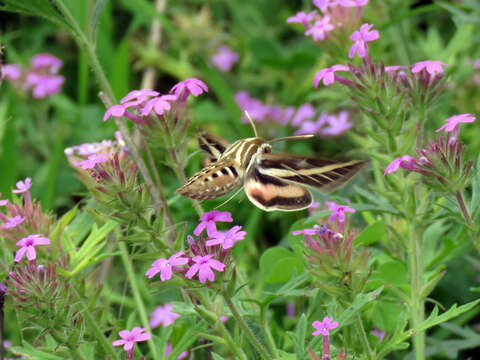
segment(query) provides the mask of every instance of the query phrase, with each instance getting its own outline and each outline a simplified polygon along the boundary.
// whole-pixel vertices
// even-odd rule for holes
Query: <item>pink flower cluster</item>
[[[223,272],[226,266],[224,262],[228,261],[231,254],[231,250],[235,244],[245,238],[246,232],[241,230],[242,226],[235,226],[226,231],[218,231],[216,225],[217,222],[232,222],[233,220],[231,213],[214,210],[202,215],[200,219],[201,221],[194,230],[194,234],[199,237],[198,241],[189,235],[188,240],[190,248],[190,256],[181,251],[176,253],[167,258],[161,258],[154,261],[151,267],[145,274],[150,279],[160,272],[160,280],[165,281],[170,280],[174,273],[184,273],[186,278],[191,279],[197,276],[201,283],[212,282],[216,279],[214,271]],[[205,229],[207,234],[206,239],[201,235]]]
[[[254,121],[258,123],[273,121],[284,126],[289,124],[294,127],[298,128],[294,135],[311,134],[317,134],[321,136],[339,136],[354,125],[349,121],[349,114],[345,111],[335,114],[322,113],[315,121],[313,120],[316,114],[316,110],[311,104],[307,103],[301,105],[297,108],[292,106],[288,107],[284,107],[277,105],[272,106],[265,104],[260,100],[253,98],[245,91],[241,91],[236,94],[236,102],[243,111],[247,111]],[[244,116],[241,121],[248,124],[248,119]]]
[[[239,57],[238,54],[231,49],[227,46],[221,46],[216,53],[212,56],[210,60],[213,65],[223,72],[227,72],[231,70],[234,64],[238,61]]]
[[[63,61],[51,54],[45,53],[41,53],[32,57],[30,61],[30,67],[24,70],[20,64],[7,64],[0,67],[0,78],[8,80],[15,86],[25,91],[31,91],[34,98],[42,99],[53,95],[61,91],[65,79],[63,75],[58,75],[58,72],[63,65]]]
[[[299,129],[295,133],[295,135],[310,134],[317,134],[320,136],[337,136],[341,135],[354,125],[349,121],[349,113],[346,111],[342,111],[337,114],[329,114],[326,112],[322,112],[316,121],[308,120],[302,122]]]
[[[27,235],[31,229],[36,230],[40,227],[35,222],[43,219],[40,208],[32,203],[30,192],[32,184],[31,178],[27,178],[23,181],[16,182],[16,188],[11,192],[15,194],[23,194],[24,198],[24,203],[22,208],[18,203],[13,203],[8,200],[4,200],[0,199],[0,207],[7,207],[10,217],[0,210],[0,221],[4,222],[0,226],[0,234],[8,238],[19,239],[15,244],[20,247],[17,251],[14,260],[17,264],[25,255],[28,261],[36,261],[36,253],[35,246],[42,245],[49,245],[51,240],[39,234],[33,234]]]
[[[154,114],[157,116],[163,116],[172,109],[172,106],[176,104],[183,104],[190,94],[196,97],[208,91],[207,85],[201,80],[194,78],[189,78],[173,86],[168,94],[162,96],[159,92],[149,89],[134,90],[128,93],[125,97],[121,99],[119,105],[114,105],[105,112],[103,120],[105,121],[112,117],[126,117],[139,124],[147,124],[147,117]]]
[[[320,15],[317,10],[307,13],[301,11],[287,19],[286,22],[290,24],[295,23],[301,24],[305,29],[305,36],[311,36],[315,42],[325,40],[334,29],[343,27],[348,18],[352,17],[352,12],[351,10],[355,8],[359,10],[354,16],[356,18],[360,16],[362,7],[368,4],[368,0],[313,0],[313,4],[324,14]]]
[[[425,156],[425,152],[418,148],[417,151],[421,155],[418,159],[409,155],[404,155],[393,160],[386,168],[384,172],[384,176],[397,171],[400,167],[409,171],[424,172],[422,167],[429,164],[429,160]],[[449,145],[455,146],[457,140],[459,129],[459,125],[463,123],[470,123],[475,121],[475,116],[471,114],[458,114],[450,117],[446,119],[446,123],[436,130],[437,133],[443,130],[448,133],[452,133],[453,137],[449,137]]]

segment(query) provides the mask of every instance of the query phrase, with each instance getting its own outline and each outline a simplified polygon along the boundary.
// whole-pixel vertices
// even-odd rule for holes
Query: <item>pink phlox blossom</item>
[[[29,191],[32,185],[32,179],[28,177],[23,181],[18,181],[16,184],[16,189],[12,190],[12,193],[19,194]]]
[[[112,342],[112,346],[122,346],[123,344],[123,349],[128,352],[132,350],[134,346],[135,342],[141,342],[149,340],[152,334],[144,332],[147,330],[144,328],[138,327],[134,327],[131,331],[127,330],[122,330],[117,334],[123,339]]]
[[[335,321],[334,321],[333,317],[324,317],[322,321],[323,322],[317,321],[313,321],[312,326],[317,330],[312,333],[312,335],[319,335],[328,336],[330,331],[338,327],[339,323]]]
[[[5,206],[9,204],[9,200],[7,199],[0,199],[0,206]],[[1,192],[0,195],[1,197]]]
[[[316,224],[312,227],[314,228],[309,228],[301,230],[293,231],[292,234],[295,235],[302,235],[300,234],[312,236],[315,235],[320,235],[326,232],[327,228],[324,225],[320,226]]]
[[[318,124],[318,122],[312,121],[306,121],[302,123],[300,128],[299,129],[295,131],[294,135],[297,135],[314,134],[320,131],[321,125]]]
[[[190,267],[185,276],[189,279],[191,279],[198,273],[198,277],[201,283],[204,283],[208,280],[212,282],[216,279],[212,269],[223,272],[225,268],[225,264],[224,264],[219,261],[211,258],[215,255],[213,254],[209,254],[205,256],[195,256],[192,260],[196,263]]]
[[[172,351],[172,346],[170,342],[168,342],[166,347],[164,356],[167,357]],[[188,354],[188,350],[184,351],[177,357],[177,360],[181,360],[187,358]]]
[[[7,79],[11,81],[15,81],[19,80],[22,76],[22,70],[20,65],[16,64],[5,64],[7,65],[2,65],[0,68],[0,79],[6,78]]]
[[[228,321],[229,317],[224,315],[223,316],[219,316],[221,317],[219,318],[222,323],[226,323],[224,322]]]
[[[437,74],[442,75],[444,72],[443,67],[449,66],[447,64],[440,61],[434,61],[426,60],[428,61],[423,61],[413,64],[411,68],[411,72],[415,74],[419,73],[423,70],[425,70],[429,75],[434,76]]]
[[[19,262],[25,254],[29,262],[36,259],[36,255],[35,246],[40,245],[49,245],[51,240],[38,234],[34,234],[20,240],[15,244],[22,247],[16,252],[16,255],[14,261]]]
[[[13,217],[7,218],[6,222],[0,226],[0,228],[5,229],[9,229],[14,228],[19,225],[23,223],[25,220],[25,218],[21,216],[18,215]]]
[[[338,0],[312,0],[313,4],[323,12],[325,13],[329,8],[332,9],[338,6]]]
[[[240,231],[243,227],[236,225],[227,231],[223,232],[216,231],[212,236],[210,240],[206,241],[206,246],[213,246],[221,244],[223,249],[229,249],[233,247],[235,243],[244,239],[246,235],[246,231]]]
[[[173,306],[167,302],[164,306],[157,306],[154,311],[150,315],[149,325],[153,329],[159,327],[161,324],[164,328],[174,323],[176,319],[181,316],[178,314],[173,312]]]
[[[51,73],[56,74],[60,69],[63,65],[63,61],[55,56],[51,54],[47,53],[40,53],[32,57],[30,61],[32,69],[38,70],[39,69],[47,68]]]
[[[123,117],[126,111],[126,108],[122,105],[114,105],[107,109],[107,110],[104,115],[103,120],[104,121],[108,120],[111,116],[116,117]]]
[[[414,165],[417,161],[417,159],[413,157],[408,155],[405,155],[400,157],[393,160],[386,168],[384,172],[384,175],[392,173],[396,171],[401,167],[407,170],[412,170],[414,169]]]
[[[341,205],[337,204],[334,202],[326,201],[325,204],[327,208],[328,209],[332,211],[333,211],[330,217],[330,221],[334,222],[338,219],[339,224],[340,223],[344,223],[345,221],[345,212],[351,213],[355,213],[355,209],[345,205]]]
[[[295,315],[296,309],[294,304],[292,303],[287,303],[286,306],[286,313],[287,317],[288,317],[292,318],[296,316]]]
[[[253,120],[257,122],[261,122],[265,120],[265,119],[269,114],[271,108],[264,104],[260,100],[250,97],[249,93],[245,91],[238,91],[235,96],[235,100],[237,104],[243,111],[247,111]],[[249,122],[248,118],[244,115],[242,117],[242,122],[247,123]]]
[[[160,277],[161,281],[170,280],[172,276],[173,272],[172,268],[175,266],[179,266],[184,265],[188,263],[188,257],[183,257],[184,251],[173,254],[169,259],[161,258],[154,261],[151,267],[144,275],[149,277],[147,278],[151,278],[160,272]]]
[[[42,99],[53,95],[61,91],[63,85],[65,81],[65,77],[61,75],[45,75],[43,76],[35,76],[35,82],[33,86],[32,94],[34,98]],[[27,77],[32,79],[32,76]],[[28,83],[28,78],[26,82]]]
[[[376,40],[380,37],[378,30],[370,30],[374,25],[366,23],[360,26],[360,31],[356,31],[350,36],[350,40],[354,41],[354,43],[350,49],[349,54],[349,58],[353,58],[356,52],[360,58],[364,58],[367,52],[366,43]]]
[[[316,10],[313,11],[309,13],[306,13],[302,11],[295,13],[297,14],[288,18],[287,18],[286,22],[289,23],[296,23],[303,24],[307,29],[310,25],[310,22],[314,19],[317,12]]]
[[[320,130],[320,135],[331,136],[338,136],[340,135],[352,127],[353,125],[349,120],[349,113],[346,111],[342,111],[337,115],[333,115],[335,114],[330,115],[327,122],[328,126]]]
[[[140,115],[145,116],[149,114],[153,111],[160,116],[164,114],[164,112],[171,110],[171,102],[177,100],[177,95],[173,95],[164,95],[149,100],[145,103]]]
[[[329,15],[325,15],[324,17],[320,19],[315,21],[314,25],[305,32],[306,37],[307,36],[312,36],[313,40],[316,41],[320,40],[324,40],[327,34],[334,29],[334,25],[330,23],[330,17]]]
[[[335,82],[335,72],[338,71],[350,71],[349,67],[348,66],[338,64],[336,65],[330,66],[332,67],[322,69],[316,73],[313,81],[313,85],[316,89],[318,86],[320,81],[323,79],[323,83],[326,87],[327,86]]]
[[[194,231],[195,236],[199,236],[205,228],[207,231],[207,235],[210,237],[214,235],[217,231],[216,222],[233,222],[232,216],[230,212],[223,212],[216,210],[211,211],[203,214],[200,218],[201,222],[197,226]]]
[[[315,115],[316,110],[315,109],[311,104],[307,103],[306,104],[302,104],[297,110],[291,122],[292,126],[297,126],[299,125],[306,120],[308,120],[312,119]]]
[[[398,71],[406,69],[408,67],[401,65],[392,65],[390,66],[386,66],[385,68],[385,72],[392,74]]]
[[[381,331],[380,329],[376,328],[374,328],[371,332],[371,334],[379,339],[378,342],[379,343],[381,343],[383,341],[386,334],[386,332],[385,330]]]
[[[280,124],[283,125],[287,125],[292,118],[295,112],[295,107],[291,106],[288,107],[283,109],[283,112],[280,120],[279,121]]]
[[[455,115],[446,119],[446,123],[436,130],[436,132],[441,132],[439,131],[445,130],[445,132],[451,132],[458,128],[459,124],[462,123],[470,123],[475,121],[476,119],[474,115],[466,113],[467,114],[463,114]]]
[[[160,93],[151,89],[142,89],[138,90],[134,90],[129,92],[125,97],[120,100],[120,104],[121,104],[126,108],[134,106],[137,106],[144,103],[146,101],[151,97],[155,97],[159,95],[160,95]]]
[[[360,8],[363,7],[368,4],[369,0],[337,0],[338,4],[344,7],[356,7]]]
[[[206,84],[202,81],[198,79],[194,78],[189,78],[185,80],[174,85],[170,91],[174,93],[178,98],[183,91],[183,99],[191,93],[192,95],[196,97],[200,95],[205,92],[208,92],[208,88]]]
[[[476,69],[480,69],[480,58],[478,59],[474,62],[473,68]]]
[[[97,164],[105,162],[109,160],[110,160],[110,154],[101,153],[99,154],[93,154],[89,156],[88,155],[88,159],[77,162],[74,165],[84,170],[91,169],[93,169]]]
[[[227,72],[231,70],[234,64],[238,61],[239,57],[237,53],[232,50],[227,46],[221,46],[217,52],[211,57],[211,61],[219,70],[223,72]]]

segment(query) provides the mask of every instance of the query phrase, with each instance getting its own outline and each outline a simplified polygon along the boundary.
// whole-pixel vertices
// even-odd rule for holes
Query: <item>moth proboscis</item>
[[[220,138],[203,131],[199,135],[199,145],[208,155],[209,165],[192,176],[177,192],[187,197],[200,200],[213,199],[226,194],[236,189],[243,187],[248,198],[256,206],[266,211],[295,211],[307,208],[312,204],[313,200],[312,194],[306,186],[310,186],[318,189],[323,192],[333,191],[353,177],[367,161],[363,160],[339,161],[285,154],[277,154],[271,153],[272,143],[285,140],[310,138],[315,135],[290,136],[269,141],[258,136],[255,126],[247,112],[246,114],[253,127],[255,137],[238,140],[231,144]]]

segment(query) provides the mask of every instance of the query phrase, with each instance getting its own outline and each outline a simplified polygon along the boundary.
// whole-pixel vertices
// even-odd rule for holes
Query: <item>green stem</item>
[[[373,360],[377,358],[376,357],[374,353],[373,353],[369,343],[367,334],[364,327],[363,322],[359,314],[357,314],[356,317],[356,322],[357,332],[360,336],[360,340],[362,344],[364,352],[369,360]]]
[[[219,320],[217,320],[216,324],[227,344],[239,359],[244,360],[248,359],[244,352],[237,343],[235,343],[233,339],[223,323]],[[194,293],[199,301],[204,307],[210,311],[215,312],[215,309],[212,308],[211,303],[205,296],[202,292],[203,291],[199,291]],[[207,321],[210,319],[206,319]]]
[[[471,216],[461,191],[457,191],[456,193],[456,197],[466,224],[471,228],[474,226]],[[473,244],[478,252],[480,253],[480,245],[474,232],[473,232],[469,229],[468,228],[468,232]]]
[[[262,343],[258,339],[245,321],[241,314],[239,312],[237,308],[228,294],[227,290],[225,287],[222,294],[232,314],[244,332],[263,359],[273,359],[267,351]]]
[[[129,258],[129,256],[125,242],[119,241],[118,244],[121,253],[121,257],[134,298],[138,313],[143,327],[147,329],[148,332],[152,332],[151,331],[145,306],[142,300],[139,288],[134,270]],[[157,351],[152,339],[149,339],[148,343],[153,359],[157,359]]]
[[[415,221],[412,220],[410,225],[409,244],[410,281],[411,283],[411,326],[414,330],[418,329],[420,324],[424,321],[425,315],[424,304],[424,300],[421,296],[421,292],[424,282],[423,249],[423,245],[420,238],[418,239],[416,231]],[[416,331],[413,337],[415,355],[416,360],[423,360],[425,355],[425,331]]]
[[[93,333],[96,339],[100,344],[108,355],[114,359],[119,359],[111,344],[106,338],[104,333],[100,329],[96,320],[92,316],[84,299],[78,291],[75,286],[71,285],[71,287],[76,297],[78,302],[80,303],[83,308],[83,314],[90,329]]]

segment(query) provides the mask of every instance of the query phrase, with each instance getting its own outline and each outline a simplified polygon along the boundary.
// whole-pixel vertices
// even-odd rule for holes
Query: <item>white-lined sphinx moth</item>
[[[187,197],[200,200],[213,199],[226,194],[242,186],[249,200],[258,207],[266,211],[294,211],[304,209],[310,206],[313,201],[312,194],[304,185],[311,186],[325,192],[331,191],[342,185],[356,174],[366,161],[360,160],[341,162],[293,155],[277,154],[271,153],[272,143],[288,139],[312,137],[314,135],[293,136],[269,141],[258,136],[252,121],[256,137],[239,140],[231,144],[224,140],[205,132],[199,134],[199,147],[207,153],[210,164],[190,178],[177,192]]]

